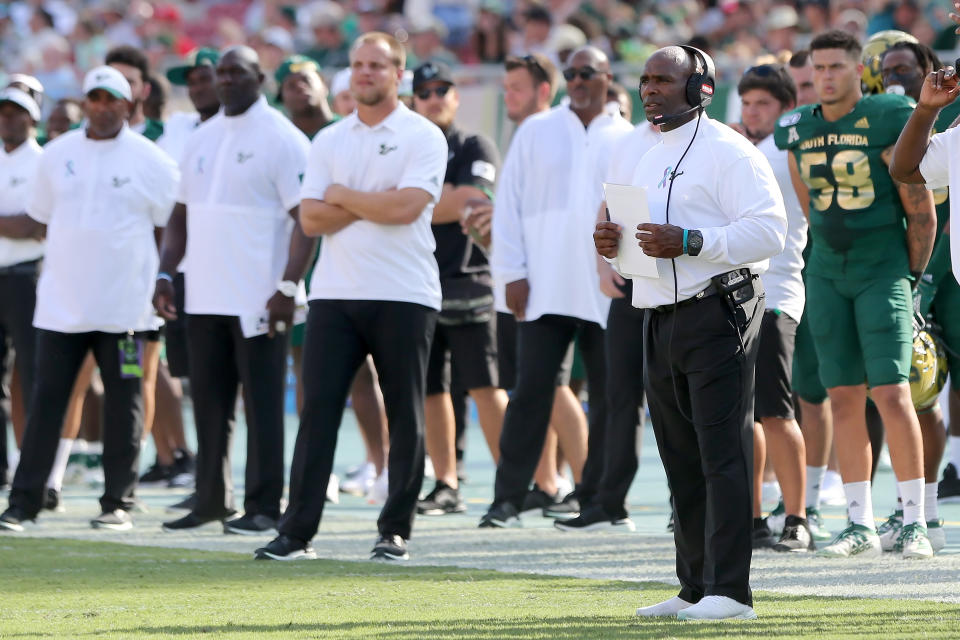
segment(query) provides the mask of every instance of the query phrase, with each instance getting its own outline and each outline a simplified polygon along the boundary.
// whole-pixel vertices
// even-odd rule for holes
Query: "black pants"
[[[36,329],[35,377],[20,459],[10,496],[10,505],[24,510],[30,518],[41,510],[45,485],[55,458],[68,402],[79,370],[88,351],[92,350],[99,368],[104,387],[103,461],[105,488],[99,503],[104,511],[129,510],[132,506],[137,479],[143,422],[142,378],[136,377],[122,377],[120,367],[120,341],[126,334],[95,332],[72,334]]]
[[[653,427],[673,498],[677,572],[681,587],[679,596],[689,602],[697,602],[705,595],[722,595],[751,606],[752,597],[749,585],[752,521],[752,451],[754,387],[758,337],[765,305],[761,294],[731,310],[720,296],[714,295],[670,313],[648,310],[644,328],[645,380]]]
[[[280,514],[280,502],[284,485],[283,447],[284,443],[284,412],[283,399],[288,341],[284,335],[243,338],[238,317],[214,315],[189,315],[186,323],[190,366],[190,380],[198,442],[196,487],[197,503],[194,511],[198,516],[214,518],[227,516],[235,510],[230,454],[238,387],[242,385],[247,431],[244,511],[248,514],[260,514],[276,519]]]
[[[602,459],[602,477],[593,502],[602,506],[608,515],[614,518],[624,518],[628,515],[625,506],[626,498],[638,467],[636,443],[638,425],[644,423],[642,410],[644,397],[643,364],[643,327],[645,311],[632,306],[630,281],[628,279],[624,298],[612,299],[608,316],[605,337],[607,384],[606,392],[607,416],[604,449],[588,451],[588,464],[592,465],[591,458]]]
[[[598,324],[567,316],[545,315],[535,320],[518,324],[517,364],[517,382],[506,411],[500,442],[501,455],[496,472],[494,504],[510,502],[519,510],[530,485],[544,445],[552,409],[558,372],[575,336],[579,334],[590,396],[588,449],[603,449],[604,424],[606,420],[604,344],[603,330]],[[581,485],[576,489],[580,500],[589,502],[599,485],[603,465],[600,459],[584,466]]]
[[[35,294],[40,261],[36,261],[0,269],[0,387],[4,386],[13,352],[17,355],[16,365],[22,391],[24,408],[30,406],[30,393],[33,387],[35,360],[35,331],[32,325],[35,303]],[[7,429],[8,417],[0,401],[0,485],[5,478],[8,468]],[[0,388],[0,399],[7,395]],[[13,351],[7,348],[12,343]]]
[[[357,369],[368,354],[372,355],[384,398],[390,435],[388,496],[378,519],[378,529],[381,534],[397,534],[409,540],[424,471],[424,409],[427,361],[437,318],[435,310],[414,303],[382,301],[315,300],[310,303],[303,354],[304,403],[291,471],[289,505],[280,524],[280,532],[305,541],[311,540],[319,528],[324,506],[326,489],[332,469],[338,433],[347,396]]]

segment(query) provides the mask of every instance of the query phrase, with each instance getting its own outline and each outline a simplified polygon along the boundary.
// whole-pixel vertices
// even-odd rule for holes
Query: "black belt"
[[[718,290],[715,284],[711,282],[707,287],[690,298],[682,300],[675,304],[670,304],[652,307],[652,310],[658,313],[668,313],[699,302],[707,298],[718,294]]]
[[[39,269],[40,263],[40,259],[31,261],[20,263],[4,267],[0,267],[0,276],[23,275],[35,275]]]

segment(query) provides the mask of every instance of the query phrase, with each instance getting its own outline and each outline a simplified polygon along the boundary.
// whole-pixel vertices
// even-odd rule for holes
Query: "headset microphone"
[[[671,123],[675,121],[683,118],[703,108],[698,105],[676,114],[666,115],[663,114],[655,116],[651,122],[654,125],[658,126]]]

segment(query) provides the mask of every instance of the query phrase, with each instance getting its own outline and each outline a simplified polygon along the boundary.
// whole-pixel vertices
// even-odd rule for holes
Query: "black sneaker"
[[[522,515],[535,511],[543,512],[543,510],[558,504],[562,501],[558,493],[551,496],[551,495],[542,490],[535,484],[531,490],[527,492],[520,513]]]
[[[171,468],[170,477],[167,486],[171,488],[192,488],[195,484],[195,478],[196,464],[195,457],[190,452],[178,449],[174,453],[174,463]]]
[[[777,542],[773,536],[765,518],[753,518],[752,549],[765,549],[772,548]]]
[[[816,547],[807,520],[794,515],[787,515],[781,535],[778,542],[773,547],[775,551],[784,552],[801,552],[815,551]]]
[[[161,465],[157,460],[139,479],[139,486],[166,486],[171,477],[173,466]]]
[[[104,529],[116,531],[123,531],[133,529],[133,522],[130,515],[127,511],[120,509],[111,511],[105,511],[98,517],[90,521],[91,527],[95,529]]]
[[[44,498],[42,508],[45,510],[56,512],[64,512],[65,510],[62,504],[60,492],[51,487],[47,487]]]
[[[314,560],[317,556],[311,544],[282,533],[262,548],[255,549],[254,558],[260,560],[277,560],[282,561],[305,560]]]
[[[559,519],[568,519],[575,518],[580,515],[581,507],[575,492],[571,492],[561,501],[543,509],[542,512],[543,517]]]
[[[479,524],[479,528],[505,528],[518,527],[522,526],[519,518],[519,514],[515,506],[510,503],[493,504],[481,519]]]
[[[0,515],[0,530],[4,530],[16,532],[24,532],[24,524],[28,522],[35,523],[35,518],[30,517],[21,509],[17,507],[10,507]]]
[[[202,517],[190,512],[185,516],[176,520],[163,523],[161,528],[166,532],[172,532],[195,529],[215,522],[221,522],[234,514],[218,517]]]
[[[580,532],[604,530],[635,531],[635,524],[628,517],[620,518],[612,518],[601,505],[591,505],[585,509],[575,518],[554,521],[554,526],[561,531],[570,532]]]
[[[167,507],[166,510],[169,513],[188,512],[192,512],[196,506],[197,498],[195,493],[188,496],[181,501]]]
[[[238,518],[224,522],[223,527],[224,534],[255,535],[260,535],[268,533],[276,534],[277,521],[267,516],[260,514],[246,514]]]
[[[438,480],[433,490],[422,500],[418,501],[417,508],[417,512],[422,515],[441,515],[466,512],[467,508],[458,489],[450,487],[442,481]]]
[[[399,535],[393,534],[381,534],[371,551],[370,560],[383,560],[392,561],[409,559],[407,548],[406,540]]]
[[[938,501],[946,503],[951,503],[960,502],[960,478],[958,478],[958,471],[956,467],[953,463],[948,463],[944,469],[942,479],[938,484]]]

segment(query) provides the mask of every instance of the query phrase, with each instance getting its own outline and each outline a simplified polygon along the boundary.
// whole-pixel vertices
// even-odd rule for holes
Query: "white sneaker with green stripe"
[[[832,540],[833,536],[826,528],[823,523],[822,517],[818,509],[811,507],[807,507],[806,512],[807,520],[812,537],[815,542],[823,542]]]
[[[850,524],[831,543],[818,551],[817,555],[825,557],[849,557],[853,556],[876,557],[881,555],[881,549],[880,540],[875,530],[858,524]]]
[[[903,526],[903,510],[897,509],[889,516],[887,520],[878,527],[877,532],[880,538],[881,546],[882,550],[886,552],[893,551]]]
[[[927,535],[927,530],[923,523],[917,522],[903,526],[900,535],[897,540],[893,551],[902,553],[903,559],[921,559],[932,558],[934,554],[933,549]]]
[[[943,520],[939,519],[937,520],[930,520],[926,522],[927,530],[927,536],[934,552],[938,552],[944,548],[946,544],[946,539],[945,530],[943,524]]]

